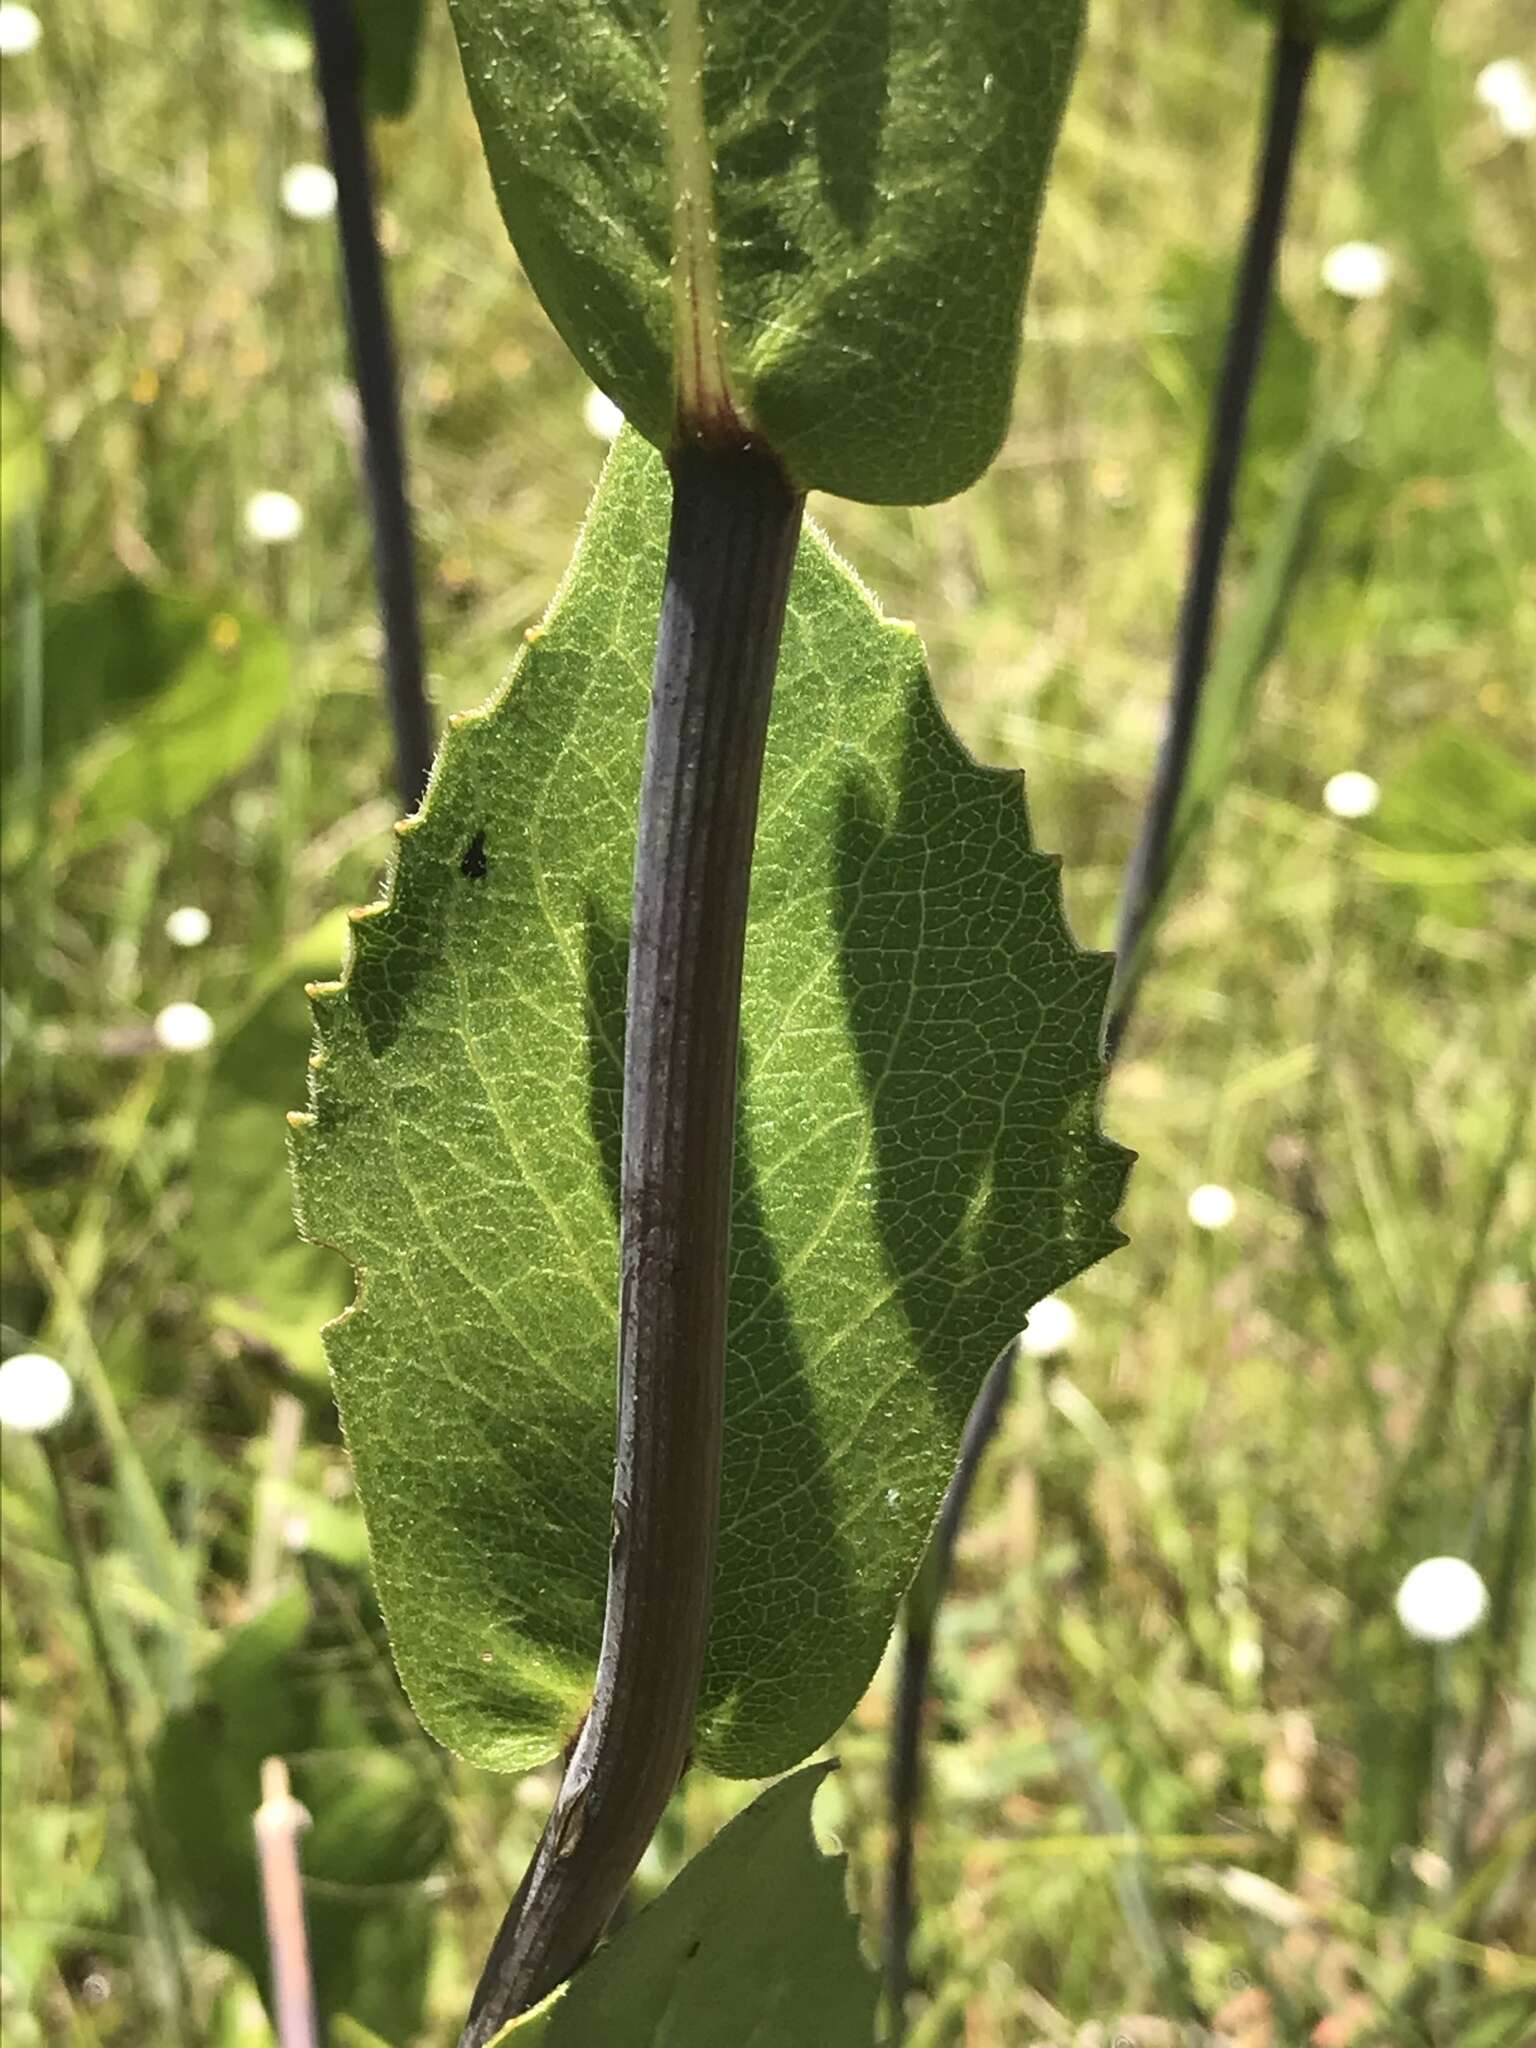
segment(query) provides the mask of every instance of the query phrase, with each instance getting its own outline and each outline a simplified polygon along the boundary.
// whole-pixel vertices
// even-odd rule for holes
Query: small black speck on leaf
[[[485,848],[485,831],[477,831],[466,847],[460,862],[460,871],[467,879],[483,879],[487,873],[487,860]]]

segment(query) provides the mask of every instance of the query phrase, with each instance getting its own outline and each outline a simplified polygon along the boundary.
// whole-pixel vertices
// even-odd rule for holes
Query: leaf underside
[[[1022,305],[1046,173],[1077,54],[1082,0],[949,0],[937,16],[929,0],[626,0],[452,0],[464,69],[503,215],[526,274],[575,357],[650,441],[666,450],[678,428],[679,374],[704,324],[703,354],[722,359],[738,417],[773,448],[800,486],[876,502],[921,503],[951,495],[979,477],[1001,443],[1012,398]]]
[[[844,1859],[820,1853],[811,1828],[811,1800],[831,1766],[815,1763],[772,1786],[725,1826],[657,1899],[615,1935],[567,1986],[498,2035],[495,2048],[585,2048],[597,2041],[618,2048],[764,2048],[873,2048],[878,1979],[860,1955],[857,1928],[844,1894]]]
[[[1032,851],[1019,778],[975,766],[938,712],[914,631],[881,619],[852,576],[812,532],[796,567],[768,741],[746,954],[719,1572],[694,1753],[727,1775],[764,1776],[802,1759],[842,1720],[869,1680],[927,1536],[979,1381],[1034,1302],[1121,1242],[1112,1222],[1128,1157],[1096,1132],[1099,1038],[1110,961],[1079,952],[1063,924],[1056,861]],[[609,460],[566,583],[499,695],[448,734],[423,812],[406,826],[388,902],[356,916],[346,982],[318,992],[310,1113],[292,1120],[303,1226],[358,1267],[359,1301],[327,1335],[396,1656],[417,1711],[437,1738],[487,1766],[531,1767],[570,1738],[589,1701],[606,1585],[614,1447],[618,1172],[624,991],[635,819],[670,499],[662,462],[627,432]]]

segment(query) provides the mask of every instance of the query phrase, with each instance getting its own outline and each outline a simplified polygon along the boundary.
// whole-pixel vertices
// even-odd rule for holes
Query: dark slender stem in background
[[[1164,887],[1169,843],[1188,769],[1209,658],[1222,568],[1251,399],[1261,356],[1301,114],[1315,47],[1281,28],[1275,38],[1267,111],[1255,186],[1213,413],[1205,470],[1180,616],[1166,723],[1141,831],[1126,870],[1116,947],[1118,969],[1106,1033],[1107,1053],[1112,1059],[1128,1026],[1145,964],[1143,938]]]
[[[534,1860],[501,1928],[481,1978],[460,2048],[482,2048],[508,2018],[530,2007],[580,1964],[618,1904],[686,1764],[708,1629],[718,1522],[730,1210],[741,978],[749,879],[768,711],[802,507],[773,458],[749,449],[687,449],[673,460],[674,499],[639,816],[627,1007],[620,1231],[619,1413],[608,1593],[595,1695]]]
[[[1118,971],[1106,1027],[1106,1065],[1113,1063],[1128,1023],[1144,965],[1143,938],[1165,883],[1169,843],[1189,765],[1212,638],[1218,590],[1251,398],[1259,364],[1313,46],[1282,28],[1276,32],[1267,108],[1256,181],[1213,415],[1204,479],[1179,623],[1167,721],[1142,829],[1126,871],[1117,944]],[[886,1948],[887,1989],[898,2037],[909,1983],[909,1943],[913,1914],[913,1834],[921,1792],[921,1730],[932,1644],[932,1612],[914,1630],[909,1607],[889,1777],[893,1833]],[[946,1588],[965,1504],[1006,1402],[1014,1356],[1009,1350],[994,1363],[966,1426],[961,1453],[918,1583],[937,1589],[934,1605]]]
[[[894,2021],[899,2033],[909,1984],[909,1953],[913,1921],[914,1830],[921,1792],[922,1719],[927,1698],[936,1612],[944,1597],[959,1530],[985,1451],[994,1434],[1012,1388],[1017,1346],[1012,1344],[997,1358],[969,1415],[959,1449],[956,1470],[945,1496],[923,1565],[907,1600],[889,1773],[889,1798],[895,1825],[888,1879],[886,1929],[886,1986]]]
[[[375,575],[383,631],[386,692],[394,733],[397,782],[407,810],[415,807],[424,791],[433,757],[432,720],[424,689],[420,617],[399,405],[396,358],[374,218],[371,165],[362,99],[361,53],[351,0],[309,0],[317,77],[337,191],[337,213],[354,381],[359,395],[372,522]]]

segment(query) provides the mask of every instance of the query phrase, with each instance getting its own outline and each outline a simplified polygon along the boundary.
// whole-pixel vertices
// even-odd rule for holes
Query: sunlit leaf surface
[[[1081,0],[951,0],[939,11],[920,0],[707,0],[454,0],[465,71],[505,220],[530,281],[582,366],[657,446],[670,444],[679,407],[703,421],[732,413],[772,444],[801,485],[880,502],[924,502],[955,493],[980,475],[1001,442],[1013,391],[1021,310],[1044,181],[1076,56]]]
[[[795,574],[767,753],[747,943],[720,1564],[695,1753],[724,1772],[761,1776],[801,1759],[842,1720],[870,1678],[948,1478],[965,1415],[984,1372],[1035,1301],[1111,1248],[1126,1155],[1097,1135],[1098,1045],[1108,960],[1078,952],[1063,924],[1055,862],[1032,851],[1019,779],[975,766],[942,721],[913,630],[882,620],[846,568],[811,534]],[[327,1340],[396,1651],[417,1711],[440,1739],[483,1762],[512,1769],[547,1757],[572,1733],[588,1701],[606,1581],[613,1461],[622,1021],[635,819],[669,501],[662,463],[632,434],[612,455],[564,590],[502,693],[447,738],[424,814],[407,828],[390,898],[356,923],[347,981],[316,1001],[322,1051],[296,1144],[304,1225],[359,1267],[359,1302]]]

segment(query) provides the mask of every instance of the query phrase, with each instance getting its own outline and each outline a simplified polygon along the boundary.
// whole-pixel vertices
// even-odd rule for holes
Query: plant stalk
[[[261,1802],[252,1817],[268,1947],[274,2016],[279,2048],[317,2048],[320,2042],[298,1840],[312,1817],[292,1793],[285,1759],[270,1755],[261,1763]]]
[[[433,758],[432,718],[425,694],[419,603],[404,448],[399,410],[397,362],[374,214],[371,165],[363,104],[361,53],[352,0],[309,0],[317,85],[323,108],[329,153],[337,187],[337,220],[353,376],[360,402],[366,475],[370,502],[375,580],[384,640],[385,693],[393,729],[397,782],[406,810],[415,809],[425,790]]]
[[[1012,1389],[1018,1346],[1010,1343],[995,1362],[968,1417],[960,1445],[957,1463],[919,1574],[907,1596],[888,1784],[893,1823],[893,1844],[887,1884],[885,1977],[893,2027],[899,2039],[910,1985],[909,1954],[914,1915],[915,1823],[921,1795],[922,1725],[931,1668],[935,1619],[945,1594],[960,1526],[986,1449],[992,1439]]]
[[[1255,183],[1213,414],[1205,470],[1180,615],[1166,725],[1142,828],[1126,870],[1116,948],[1118,966],[1106,1023],[1105,1066],[1112,1066],[1130,1019],[1145,964],[1145,939],[1166,884],[1173,828],[1191,760],[1252,393],[1257,376],[1314,46],[1282,26],[1275,34],[1267,105]],[[959,1458],[916,1587],[927,1587],[931,1608],[914,1626],[914,1603],[909,1597],[889,1779],[893,1833],[886,1934],[886,1987],[898,2037],[910,1981],[909,1948],[913,1915],[914,1830],[921,1797],[922,1711],[931,1660],[933,1612],[949,1581],[955,1545],[971,1488],[1005,1406],[1012,1375],[1012,1347],[993,1364],[966,1426]]]
[[[1211,648],[1222,571],[1253,391],[1257,380],[1307,83],[1315,46],[1282,26],[1274,38],[1267,108],[1253,194],[1211,422],[1206,462],[1178,626],[1172,680],[1164,731],[1142,828],[1126,869],[1116,946],[1117,968],[1106,1031],[1106,1051],[1112,1060],[1130,1021],[1146,964],[1144,939],[1165,887],[1172,832],[1192,753]]]
[[[618,1431],[607,1602],[595,1693],[535,1858],[506,1916],[480,1980],[460,2048],[484,2048],[504,2021],[535,2004],[581,1963],[615,1910],[687,1762],[708,1629],[718,1527],[729,1237],[741,978],[751,860],[770,697],[803,505],[772,458],[753,449],[688,446],[672,460],[674,498],[640,805],[628,982],[621,1187]]]

